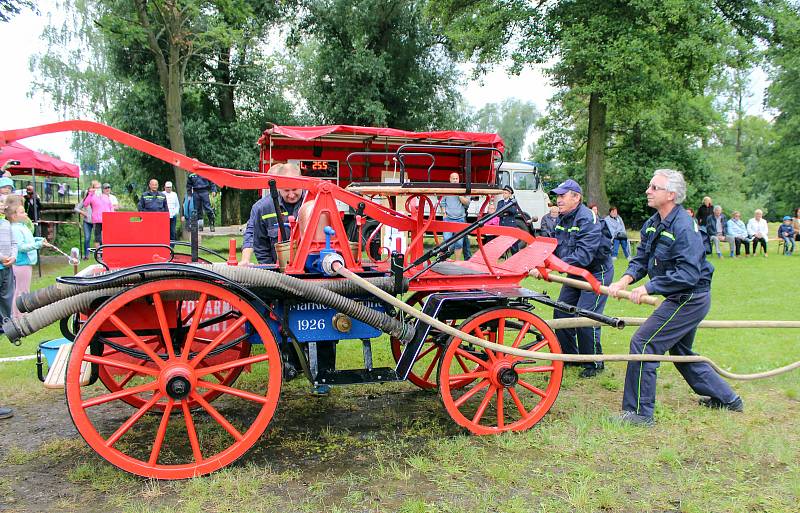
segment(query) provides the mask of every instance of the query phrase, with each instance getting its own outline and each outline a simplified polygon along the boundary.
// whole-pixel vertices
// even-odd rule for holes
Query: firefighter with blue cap
[[[559,214],[555,228],[555,238],[559,241],[554,254],[568,264],[588,270],[602,284],[608,286],[613,280],[614,270],[611,255],[611,237],[606,225],[594,212],[582,203],[583,195],[581,186],[574,180],[568,179],[550,192],[556,195]],[[562,351],[569,354],[602,355],[601,332],[599,327],[561,329],[556,332]],[[558,300],[583,309],[602,314],[606,303],[607,296],[563,285]],[[605,365],[601,362],[581,363],[583,367],[580,377],[591,378],[603,371]],[[566,318],[576,316],[556,309],[553,318]],[[530,273],[538,278],[538,271],[534,271]]]
[[[668,351],[673,356],[693,356],[692,347],[697,327],[710,309],[710,290],[714,267],[707,261],[701,231],[681,205],[686,197],[686,184],[681,172],[668,169],[660,169],[655,171],[646,192],[648,206],[658,211],[641,228],[641,241],[637,254],[631,261],[622,278],[609,286],[609,294],[613,296],[647,275],[650,279],[647,283],[631,290],[631,302],[640,303],[642,294],[659,294],[665,296],[665,300],[633,335],[630,345],[631,354],[663,354]],[[630,361],[627,367],[621,414],[614,419],[625,424],[653,426],[658,362],[638,362]],[[708,363],[674,363],[693,391],[704,397],[698,402],[705,407],[742,412],[743,401]]]
[[[197,213],[197,217],[198,221],[203,219],[204,212],[208,214],[208,219],[211,233],[215,231],[215,213],[211,205],[209,197],[209,191],[213,197],[217,192],[217,186],[209,180],[195,173],[190,173],[187,179],[187,195],[191,196],[194,207]]]

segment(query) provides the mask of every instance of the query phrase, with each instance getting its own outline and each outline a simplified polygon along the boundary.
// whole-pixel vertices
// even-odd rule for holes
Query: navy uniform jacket
[[[507,226],[516,227],[516,217],[519,212],[519,205],[511,208],[505,212],[500,215],[500,222],[499,220],[501,226]],[[498,201],[496,209],[499,210],[513,199],[515,199],[512,197],[507,200],[506,199],[502,199]]]
[[[253,204],[248,222],[244,233],[243,248],[252,247],[258,264],[273,264],[277,262],[277,256],[273,246],[278,240],[278,224],[273,202],[270,196],[264,196]],[[286,223],[288,216],[296,216],[305,197],[305,193],[295,204],[286,204],[281,196],[279,202]]]
[[[577,208],[568,213],[559,215],[555,230],[554,237],[559,241],[554,254],[566,263],[585,269],[593,273],[600,272],[602,265],[606,271],[613,268],[611,256],[611,241],[604,221],[598,218],[593,211],[581,203]]]
[[[137,205],[138,211],[149,212],[168,212],[167,199],[163,192],[158,191],[154,192],[148,190],[142,194]]]
[[[191,173],[187,179],[187,194],[193,194],[194,191],[199,192],[208,191],[209,189],[213,192],[217,192],[217,188],[216,184],[205,178],[195,173]]]
[[[649,294],[660,294],[666,296],[682,293],[703,292],[709,291],[714,268],[706,259],[706,254],[699,228],[681,205],[676,205],[663,221],[657,212],[646,221],[641,230],[641,241],[637,254],[631,261],[625,274],[630,275],[635,282],[641,279],[647,274],[651,280],[644,286]]]

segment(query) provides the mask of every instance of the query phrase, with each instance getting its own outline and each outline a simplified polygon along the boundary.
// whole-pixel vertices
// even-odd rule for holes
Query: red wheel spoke
[[[528,390],[543,398],[546,396],[546,393],[537,387],[534,386],[528,383],[523,380],[519,379],[517,383]]]
[[[160,292],[153,294],[153,301],[157,316],[158,321],[162,332],[163,342],[170,360],[175,359],[175,355],[171,337],[169,331],[169,326],[166,317],[166,315]]]
[[[483,389],[490,385],[488,379],[484,379],[479,383],[456,400],[454,403],[457,408],[460,408],[464,403]]]
[[[467,367],[462,358],[459,354],[455,354],[455,358],[458,362],[461,368],[466,372],[470,372],[469,368]]]
[[[245,316],[241,316],[233,323],[229,326],[209,344],[206,344],[204,348],[191,360],[190,364],[193,368],[208,355],[208,353],[218,346],[230,336],[248,320]],[[191,340],[188,337],[187,340]]]
[[[448,380],[452,385],[457,383],[461,386],[464,386],[470,382],[480,378],[486,378],[489,374],[485,371],[478,371],[474,372],[470,372],[463,374],[449,375]]]
[[[502,429],[504,426],[504,400],[503,396],[504,392],[504,387],[498,387],[497,392],[497,427]]]
[[[136,334],[133,331],[125,322],[114,314],[110,314],[109,320],[130,339],[148,356],[154,361],[157,366],[163,368],[165,364],[149,345],[148,345]]]
[[[172,409],[175,401],[169,397],[163,413],[161,421],[158,428],[148,463],[151,466],[156,464],[157,462],[169,422]]]
[[[151,376],[157,376],[160,372],[156,369],[146,367],[146,363],[142,364],[135,364],[128,362],[115,360],[110,358],[88,354],[84,354],[83,359],[84,361],[123,369]]]
[[[471,354],[459,347],[456,350],[456,354],[468,359],[487,369],[487,370],[491,367],[488,363],[475,356]]]
[[[431,361],[424,374],[423,377],[424,380],[428,380],[437,363],[439,358],[438,357],[438,353]]]
[[[427,348],[426,350],[419,354],[415,360],[415,362],[420,360],[425,356],[431,352],[438,347],[436,344],[431,344],[431,347]]]
[[[122,380],[118,383],[118,387],[122,388],[123,387],[135,376],[139,373],[136,371],[129,371]]]
[[[508,390],[511,397],[522,418],[528,417],[528,413],[521,401],[515,389],[510,387]]]
[[[513,342],[511,347],[517,348],[528,332],[530,328],[531,324],[530,322],[526,321]]]
[[[201,463],[203,459],[195,427],[187,401],[184,400],[180,402],[184,417],[188,436],[194,457],[196,463]]]
[[[95,397],[82,402],[81,405],[83,408],[87,408],[123,398],[129,396],[145,392],[156,390],[159,386],[155,381],[142,385]]]
[[[264,404],[268,403],[269,399],[263,396],[253,393],[223,385],[205,381],[198,381],[198,387],[215,390],[248,400]]]
[[[220,381],[218,382],[223,382],[225,379],[225,375],[220,372],[214,372],[213,375]],[[205,361],[200,361],[199,366],[207,368],[210,364]]]
[[[550,366],[543,366],[529,367],[521,368],[517,367],[515,371],[519,374],[532,373],[539,373],[550,372],[554,370],[554,368],[551,364]]]
[[[186,336],[184,347],[181,353],[180,359],[183,361],[188,361],[188,357],[191,349],[191,344],[199,327],[208,296],[206,292],[200,294],[200,296],[195,306],[189,330]]]
[[[241,441],[244,437],[225,417],[209,403],[203,399],[201,395],[193,391],[192,396],[197,403],[201,405],[209,414],[213,418],[237,441]]]
[[[265,353],[249,357],[222,363],[217,365],[206,367],[196,372],[197,376],[203,376],[216,373],[225,370],[237,367],[242,367],[269,360],[269,356]]]
[[[488,337],[482,329],[479,326],[475,328],[475,335],[479,338],[490,341],[491,343],[491,333]],[[496,356],[492,350],[484,348],[482,348],[489,357],[489,361],[493,362],[497,360]]]
[[[161,395],[156,392],[151,399],[141,407],[108,438],[105,443],[107,447],[112,447],[124,434],[128,432],[133,425],[160,399]]]
[[[500,318],[498,321],[498,325],[496,335],[496,343],[504,345],[505,331],[505,318]]]
[[[480,424],[480,420],[481,420],[490,401],[494,394],[495,386],[490,386],[487,391],[476,412],[471,421],[476,424]]]
[[[537,351],[539,350],[548,344],[548,341],[549,340],[545,339],[537,343],[528,350],[530,351]]]

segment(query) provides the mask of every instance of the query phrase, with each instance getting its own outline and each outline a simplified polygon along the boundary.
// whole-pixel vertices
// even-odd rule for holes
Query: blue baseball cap
[[[787,215],[783,217],[783,221],[792,220],[792,217]]]
[[[9,187],[14,188],[14,184],[12,180],[12,179],[5,177],[0,177],[0,188],[5,187]]]
[[[563,182],[557,187],[551,190],[550,192],[557,195],[562,195],[569,191],[575,192],[581,194],[582,194],[582,189],[580,185],[575,181],[571,179],[567,179],[567,180]]]

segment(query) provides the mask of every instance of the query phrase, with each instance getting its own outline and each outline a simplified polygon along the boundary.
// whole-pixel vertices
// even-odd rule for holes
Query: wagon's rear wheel
[[[111,298],[91,315],[76,338],[67,368],[66,393],[69,411],[80,434],[99,455],[125,471],[157,479],[180,479],[209,473],[230,464],[253,446],[272,419],[280,393],[282,366],[279,349],[270,329],[252,303],[219,285],[191,279],[166,279],[144,283]],[[265,344],[255,355],[219,361],[216,351],[225,346],[232,334],[245,327],[247,322]],[[82,366],[96,364],[100,369],[136,371],[134,377],[110,392],[101,384],[80,387]],[[224,329],[211,338],[197,335],[207,305],[217,301],[228,305],[232,313],[226,319]],[[116,340],[124,339],[132,354],[140,358],[139,364],[112,358],[97,350],[97,341],[107,340],[109,335]],[[180,300],[196,300],[188,320],[184,340],[190,341],[191,351],[171,340],[180,318],[176,306]],[[233,386],[225,383],[224,377],[230,372],[248,370]],[[125,399],[136,396],[141,405],[132,413]],[[221,394],[213,407],[206,398],[209,390]],[[202,411],[191,411],[192,405],[197,405]],[[166,343],[155,342],[157,334]],[[90,344],[95,339],[94,354]]]
[[[447,342],[447,337],[433,327],[423,343],[408,375],[408,380],[422,389],[433,389],[437,388],[436,372],[442,353]],[[404,348],[399,339],[391,336],[391,349],[395,362],[399,362]],[[428,292],[416,292],[406,301],[409,305],[421,308],[425,298],[431,293]],[[443,321],[454,326],[457,321]]]
[[[475,434],[489,434],[512,430],[517,431],[530,428],[546,414],[557,397],[561,383],[563,363],[559,361],[534,361],[481,348],[455,338],[450,341],[442,355],[438,372],[439,390],[446,410],[457,423]],[[560,347],[554,333],[541,318],[525,310],[515,308],[499,307],[477,313],[466,320],[460,330],[482,339],[513,347],[551,353],[561,353]]]

